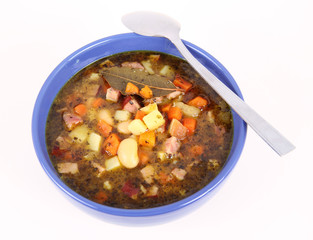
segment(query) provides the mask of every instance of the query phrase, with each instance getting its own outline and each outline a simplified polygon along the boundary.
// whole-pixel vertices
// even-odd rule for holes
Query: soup
[[[134,209],[157,207],[178,201],[196,192],[205,186],[218,174],[226,160],[231,148],[233,133],[232,115],[230,108],[190,66],[183,59],[157,52],[135,51],[114,55],[98,61],[83,69],[68,81],[58,94],[53,103],[49,112],[46,128],[46,143],[50,158],[57,172],[66,185],[82,196],[95,202],[117,208]]]

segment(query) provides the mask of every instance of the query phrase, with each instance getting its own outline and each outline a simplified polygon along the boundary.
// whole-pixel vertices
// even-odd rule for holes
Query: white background
[[[197,238],[208,239],[313,239],[313,166],[312,162],[313,136],[313,76],[313,5],[311,0],[286,1],[282,0],[192,1],[161,1],[111,0],[91,1],[5,1],[1,0],[0,15],[0,67],[1,71],[0,118],[1,123],[0,224],[0,239],[193,239]],[[78,48],[100,38],[129,31],[122,24],[120,19],[123,14],[136,10],[151,10],[165,13],[178,20],[182,24],[181,37],[197,45],[214,56],[230,71],[241,89],[246,101],[296,145],[296,150],[281,158],[273,151],[249,128],[245,146],[239,162],[224,185],[213,198],[203,201],[200,207],[180,211],[174,215],[145,220],[116,218],[105,215],[95,215],[66,197],[49,179],[40,165],[33,148],[31,136],[31,120],[33,107],[39,90],[50,73],[62,60]]]

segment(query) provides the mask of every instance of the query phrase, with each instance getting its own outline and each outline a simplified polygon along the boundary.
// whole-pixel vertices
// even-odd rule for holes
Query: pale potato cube
[[[184,115],[185,115],[189,117],[198,117],[199,113],[200,115],[201,110],[193,106],[188,105],[183,103],[184,102],[175,102],[174,105],[175,106],[181,109]]]
[[[156,103],[151,103],[153,104],[150,104],[140,109],[140,111],[142,111],[146,114],[148,114],[152,112],[153,111],[158,110],[158,107]]]
[[[111,112],[107,109],[101,109],[98,113],[98,120],[103,120],[107,123],[112,126],[114,125],[114,120],[113,120]]]
[[[175,75],[175,73],[172,68],[168,65],[164,65],[160,71],[159,74],[163,76],[165,76],[169,78],[173,78]]]
[[[89,130],[87,126],[85,125],[80,125],[82,126],[78,126],[72,130],[69,134],[69,135],[73,140],[74,141],[78,143],[80,143],[84,142],[87,138]]]
[[[102,137],[99,135],[93,132],[91,133],[90,134],[87,139],[87,143],[89,144],[88,147],[89,149],[94,151],[97,152],[99,151],[102,140]]]
[[[131,120],[126,121],[122,122],[121,122],[117,124],[117,130],[119,133],[126,134],[131,134],[130,130],[128,129],[129,123],[130,125]]]
[[[131,117],[131,113],[129,111],[123,110],[118,110],[115,112],[114,119],[117,121],[121,122],[129,120]]]
[[[128,129],[131,133],[135,135],[139,135],[143,133],[147,130],[147,126],[144,123],[144,122],[139,119],[134,119],[136,120],[131,121],[129,125],[128,124]]]
[[[111,190],[112,188],[112,186],[108,180],[104,182],[103,187],[104,189]]]
[[[147,115],[143,117],[143,120],[146,125],[150,131],[156,129],[165,123],[165,121],[162,115],[158,110],[155,110],[153,111]]]
[[[100,79],[100,75],[97,73],[91,73],[89,77],[90,80],[95,81],[99,80]]]
[[[146,71],[150,74],[154,74],[154,72],[152,68],[152,66],[150,60],[145,60],[147,61],[142,61],[141,63],[144,67]]]
[[[105,167],[107,171],[110,171],[115,169],[119,167],[121,167],[120,161],[119,160],[117,156],[115,156],[111,158],[106,160],[105,163]]]

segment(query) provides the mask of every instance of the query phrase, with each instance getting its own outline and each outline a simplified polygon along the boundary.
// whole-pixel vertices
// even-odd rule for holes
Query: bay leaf
[[[165,77],[156,74],[152,74],[152,75],[141,69],[134,69],[127,67],[111,67],[109,68],[105,68],[100,71],[102,75],[113,88],[121,91],[121,93],[125,95],[125,91],[127,83],[130,82],[137,86],[140,89],[147,85],[152,91],[154,97],[164,96],[174,91],[178,90],[171,80]]]

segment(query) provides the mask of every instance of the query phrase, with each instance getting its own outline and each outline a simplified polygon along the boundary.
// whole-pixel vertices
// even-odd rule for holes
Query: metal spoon
[[[189,63],[210,85],[231,107],[243,119],[259,136],[281,156],[293,150],[296,147],[290,142],[250,107],[218,79],[197,60],[193,56],[184,45],[179,36],[180,24],[173,19],[165,15],[159,13],[142,11],[127,14],[122,17],[122,21],[126,27],[138,34],[148,36],[155,36],[168,38],[177,48]]]

